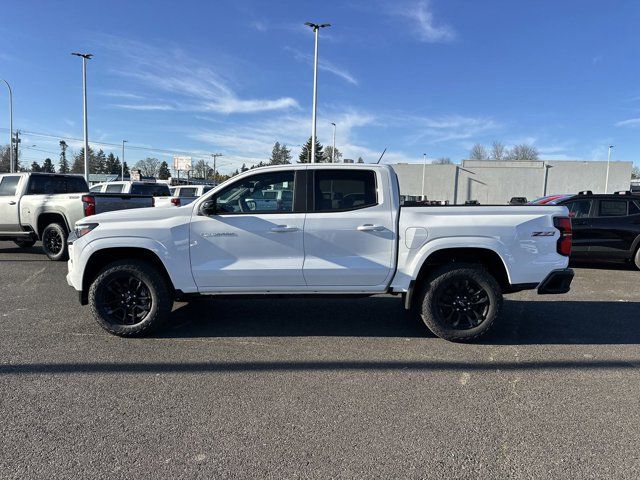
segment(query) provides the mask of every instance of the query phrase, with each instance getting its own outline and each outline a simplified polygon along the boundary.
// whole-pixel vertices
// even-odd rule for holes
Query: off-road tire
[[[501,309],[503,299],[501,289],[495,278],[484,268],[480,265],[474,264],[454,263],[435,269],[427,278],[423,285],[417,301],[418,310],[423,321],[430,330],[439,337],[453,342],[471,342],[486,334],[494,325]],[[463,285],[466,280],[476,291],[478,286],[484,292],[483,297],[487,299],[486,316],[478,325],[468,328],[456,328],[446,321],[445,316],[439,302],[454,282]]]
[[[157,330],[168,320],[173,304],[173,290],[161,272],[155,267],[147,262],[132,260],[123,260],[109,264],[102,270],[91,284],[88,294],[88,300],[93,315],[98,324],[105,330],[114,335],[125,337],[143,336]],[[140,281],[147,289],[151,299],[151,304],[147,314],[137,323],[130,325],[126,325],[115,322],[113,317],[109,315],[104,304],[107,288],[116,279],[123,278],[127,276]]]
[[[30,239],[17,239],[13,242],[19,247],[25,249],[30,248],[34,246],[36,242],[36,240]]]
[[[68,233],[65,227],[58,223],[51,223],[44,228],[41,238],[42,240],[42,248],[49,259],[53,261],[64,261],[68,259],[68,247],[67,243]]]

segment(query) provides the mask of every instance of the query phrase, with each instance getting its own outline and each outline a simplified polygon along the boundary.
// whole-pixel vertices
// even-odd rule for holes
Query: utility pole
[[[333,145],[332,154],[331,163],[335,163],[335,148],[336,140],[335,142],[336,136],[336,124],[333,122],[331,122],[331,125],[333,125]]]
[[[217,162],[217,158],[223,156],[223,154],[219,153],[215,153],[210,155],[214,158],[214,166],[213,170],[214,184],[217,185],[216,176],[217,178],[217,172],[216,168]]]
[[[423,160],[422,179],[421,200],[424,201],[425,199],[425,182],[426,168],[427,154],[423,152]]]
[[[14,147],[14,151],[13,158],[14,164],[12,168],[12,172],[18,172],[19,170],[19,145],[21,141],[19,137],[21,132],[19,131],[21,130],[16,130],[15,134],[15,138],[12,143],[16,146],[11,146],[12,150]]]
[[[608,191],[608,187],[609,175],[610,167],[611,151],[613,147],[614,149],[614,145],[609,145],[608,150],[607,166],[606,171],[605,188],[604,193],[606,194]]]
[[[87,107],[87,93],[86,70],[86,64],[87,60],[91,59],[93,55],[74,52],[71,54],[82,58],[83,66],[83,106],[84,128],[84,162],[85,180],[89,183],[89,155],[88,151],[89,147],[88,140],[88,130]]]
[[[313,90],[312,120],[311,150],[311,162],[315,164],[316,158],[316,122],[317,100],[317,82],[318,60],[318,43],[319,29],[331,26],[330,24],[316,24],[309,22],[304,23],[313,29],[315,38],[314,57],[314,67]]]
[[[10,126],[9,133],[10,143],[9,141],[10,161],[10,172],[14,173],[15,169],[14,168],[13,142],[13,105],[12,90],[10,84],[4,79],[0,79],[5,83],[8,89],[9,97],[9,120]]]
[[[124,171],[125,153],[125,143],[129,142],[127,141],[129,140],[122,140],[122,153],[121,172],[121,180],[124,181]]]

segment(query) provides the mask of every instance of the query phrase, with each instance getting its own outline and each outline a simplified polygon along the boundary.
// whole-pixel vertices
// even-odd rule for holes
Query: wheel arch
[[[155,267],[165,280],[170,288],[175,292],[175,288],[174,283],[166,267],[160,258],[156,253],[149,249],[141,247],[109,247],[94,251],[88,259],[85,265],[82,279],[81,304],[85,305],[88,301],[88,293],[90,285],[104,267],[114,262],[129,259],[146,262]]]
[[[62,225],[65,229],[68,234],[70,229],[66,219],[62,213],[58,212],[43,212],[38,215],[36,225],[36,233],[39,239],[42,239],[42,234],[45,228],[49,225],[53,223],[58,223]]]

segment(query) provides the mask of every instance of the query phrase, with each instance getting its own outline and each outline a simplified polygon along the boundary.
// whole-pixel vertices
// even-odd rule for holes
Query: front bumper
[[[574,271],[569,268],[553,270],[539,285],[537,289],[538,294],[563,294],[569,292],[571,283],[574,276]]]

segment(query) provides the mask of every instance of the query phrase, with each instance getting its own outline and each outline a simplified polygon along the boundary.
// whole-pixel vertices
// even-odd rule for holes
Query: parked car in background
[[[171,206],[171,192],[169,186],[164,183],[152,181],[113,181],[94,185],[90,188],[91,192],[102,193],[123,194],[152,196],[154,200],[152,206]]]
[[[37,240],[41,240],[44,252],[52,260],[65,260],[67,253],[67,240],[68,234],[77,220],[90,215],[128,208],[149,207],[153,204],[153,197],[123,197],[106,194],[89,194],[89,187],[81,175],[37,173],[17,173],[13,174],[0,174],[0,240],[11,240],[23,249],[33,246]]]
[[[523,205],[527,204],[528,201],[526,197],[512,197],[509,202],[508,204],[511,205]]]
[[[578,194],[567,194],[547,196],[533,201],[531,205],[561,205],[567,207],[573,224],[573,245],[571,257],[577,259],[585,259],[632,262],[640,269],[640,194],[629,191],[616,192],[615,194],[595,194],[590,191],[585,191]]]
[[[97,323],[112,334],[124,336],[142,335],[158,327],[169,318],[174,299],[185,301],[199,295],[230,295],[237,299],[251,295],[290,295],[365,296],[386,293],[401,296],[405,308],[419,313],[429,329],[445,340],[470,341],[486,333],[498,318],[503,294],[528,289],[537,289],[538,293],[566,293],[574,274],[567,266],[571,245],[571,223],[564,206],[439,206],[401,207],[397,175],[389,165],[301,164],[258,168],[239,174],[188,205],[169,209],[146,209],[122,215],[107,213],[78,221],[71,239],[67,281],[78,293],[81,304],[89,304]]]
[[[186,205],[192,202],[205,193],[215,187],[212,185],[179,185],[177,186],[170,187],[171,197],[169,202],[163,202],[159,205],[155,206],[177,206]]]

